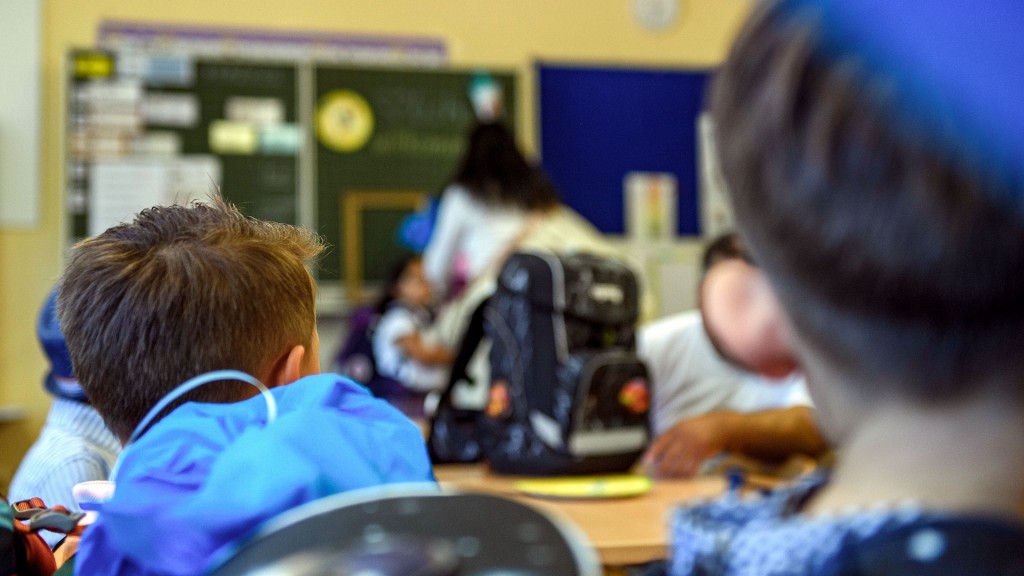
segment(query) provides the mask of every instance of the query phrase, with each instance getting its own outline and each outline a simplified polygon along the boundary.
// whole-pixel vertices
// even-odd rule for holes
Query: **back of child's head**
[[[1024,187],[1021,176],[1024,165],[1024,108],[1001,105],[1018,97],[1024,71],[1019,31],[1024,22],[1024,4],[998,1],[999,9],[945,1],[836,0],[832,2],[797,0],[759,5],[713,85],[712,103],[723,167],[741,231],[756,261],[767,273],[791,321],[799,342],[845,379],[926,401],[941,402],[971,394],[978,383],[1024,398],[1024,365],[1017,358],[1024,345]],[[967,54],[971,66],[957,68]]]
[[[315,288],[308,267],[323,248],[316,234],[291,226],[251,219],[219,198],[208,204],[154,207],[141,211],[134,220],[76,244],[62,280],[59,300],[61,321],[77,376],[93,404],[114,433],[123,440],[164,395],[191,377],[216,369],[238,369],[258,376],[273,368],[267,365],[293,345],[309,346],[315,326]],[[252,394],[243,384],[223,383],[201,387],[186,398],[210,402],[234,401]]]

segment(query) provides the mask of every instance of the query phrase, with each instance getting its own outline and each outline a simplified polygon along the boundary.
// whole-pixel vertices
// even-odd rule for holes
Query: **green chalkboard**
[[[423,199],[439,194],[454,170],[475,117],[467,90],[481,70],[465,70],[327,65],[314,62],[263,61],[148,54],[143,58],[99,50],[69,51],[68,207],[72,242],[103,228],[110,219],[110,202],[178,202],[181,189],[208,195],[216,184],[224,197],[254,217],[291,224],[314,226],[332,248],[322,259],[317,281],[361,290],[365,280],[371,285],[384,276],[391,262],[404,250],[397,238],[398,225]],[[515,126],[515,75],[509,72],[485,71],[502,89],[507,124]],[[147,193],[158,187],[168,190],[169,198]],[[99,217],[97,198],[107,202],[103,217]],[[198,161],[177,172],[176,162]],[[137,172],[150,180],[132,180]]]
[[[333,246],[342,247],[346,238],[343,210],[345,196],[352,193],[379,195],[386,206],[388,194],[419,192],[431,197],[439,194],[453,171],[463,149],[466,133],[476,120],[466,90],[477,71],[405,69],[375,69],[329,66],[319,66],[315,72],[315,112],[317,195],[317,229]],[[383,277],[391,262],[401,251],[397,238],[397,223],[411,209],[364,210],[361,244],[364,279],[373,281]],[[515,126],[515,79],[513,74],[493,72],[489,74],[501,85],[509,126]],[[344,250],[335,250],[323,259],[320,280],[336,280],[343,277],[345,268]]]
[[[258,218],[291,224],[297,224],[298,150],[278,151],[265,149],[258,143],[253,151],[227,150],[217,147],[212,130],[217,121],[236,119],[239,112],[232,113],[232,105],[247,100],[273,109],[274,122],[294,125],[297,121],[297,70],[295,66],[244,61],[218,61],[200,60],[195,62],[194,84],[172,91],[192,93],[198,101],[199,117],[195,125],[186,129],[172,129],[182,136],[183,154],[212,154],[218,157],[222,168],[220,184],[224,197],[241,208],[245,213]]]
[[[73,50],[69,53],[68,100],[69,125],[68,178],[70,241],[76,241],[109,225],[97,212],[98,198],[110,193],[110,180],[99,177],[103,167],[149,166],[151,180],[139,182],[134,199],[128,177],[120,177],[120,200],[141,210],[149,202],[165,203],[209,196],[216,189],[250,216],[292,224],[299,224],[299,165],[302,152],[298,113],[298,68],[292,64],[150,55],[144,58],[97,50]],[[175,168],[177,161],[200,160],[195,168]],[[161,191],[146,190],[159,184]]]

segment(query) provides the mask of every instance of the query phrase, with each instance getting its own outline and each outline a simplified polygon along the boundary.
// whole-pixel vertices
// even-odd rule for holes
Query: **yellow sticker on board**
[[[316,115],[316,125],[318,138],[327,148],[344,153],[351,153],[362,149],[373,134],[374,126],[374,115],[369,103],[359,94],[350,90],[337,90],[328,93],[321,98]]]
[[[73,58],[73,71],[75,78],[105,78],[109,77],[113,74],[114,66],[113,59],[109,54],[96,52],[84,52],[75,54]]]
[[[515,483],[516,490],[523,493],[534,496],[554,498],[582,498],[586,499],[605,498],[621,498],[641,495],[649,490],[653,486],[649,477],[638,475],[625,474],[618,475],[587,477],[566,477],[522,480]]]

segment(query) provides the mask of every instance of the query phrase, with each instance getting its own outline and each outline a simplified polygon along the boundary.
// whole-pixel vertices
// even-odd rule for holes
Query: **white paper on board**
[[[235,96],[228,98],[225,103],[225,119],[232,121],[253,124],[259,126],[263,126],[283,123],[285,119],[285,103],[279,98]]]
[[[136,213],[145,208],[161,203],[166,194],[170,175],[167,162],[111,161],[93,163],[89,189],[89,215],[88,232],[90,236],[98,234],[113,226],[130,221]]]
[[[89,214],[88,235],[97,235],[112,226],[132,220],[139,211],[152,206],[177,204],[186,205],[194,200],[208,201],[217,193],[222,177],[221,162],[214,156],[194,155],[163,159],[130,160],[99,162],[93,164],[88,196]]]
[[[168,195],[164,200],[164,204],[179,204],[186,205],[193,200],[208,201],[217,194],[222,181],[222,167],[218,158],[211,155],[192,155],[176,158],[173,162],[171,168],[171,177],[168,190]]]
[[[159,93],[149,93],[141,102],[141,113],[147,125],[163,126],[185,128],[192,128],[198,123],[200,116],[200,108],[198,98],[193,94]]]

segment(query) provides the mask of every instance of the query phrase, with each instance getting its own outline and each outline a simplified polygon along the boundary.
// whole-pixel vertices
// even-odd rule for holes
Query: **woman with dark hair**
[[[560,205],[556,191],[541,170],[522,155],[510,130],[502,122],[476,124],[469,134],[466,149],[450,184],[443,193],[433,234],[424,254],[424,271],[439,295],[453,296],[453,286],[471,281],[492,267],[496,267],[509,248],[523,233],[531,212],[547,212]]]
[[[640,278],[641,267],[632,262],[618,247],[607,241],[589,221],[559,200],[556,190],[542,170],[524,157],[507,127],[499,123],[483,122],[473,127],[468,136],[466,149],[450,184],[443,193],[431,238],[423,253],[424,273],[438,298],[444,302],[428,332],[431,339],[451,349],[458,348],[472,312],[494,291],[498,274],[507,257],[517,250],[552,253],[584,252],[628,262]],[[645,281],[641,278],[641,319],[650,318],[651,304]]]

